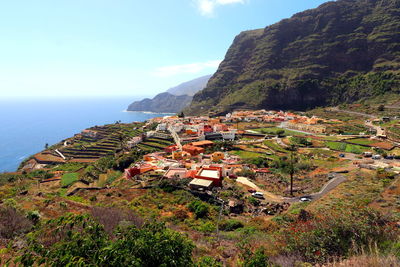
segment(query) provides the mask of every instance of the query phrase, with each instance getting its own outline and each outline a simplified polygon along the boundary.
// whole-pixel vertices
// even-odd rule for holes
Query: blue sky
[[[325,1],[315,0],[128,0],[14,0],[0,2],[0,98],[12,97],[73,96],[133,96],[154,95],[180,83],[203,75],[213,73],[224,56],[235,36],[244,30],[262,28],[303,10],[316,7]]]

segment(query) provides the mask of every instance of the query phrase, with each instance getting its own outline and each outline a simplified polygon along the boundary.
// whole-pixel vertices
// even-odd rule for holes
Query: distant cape
[[[192,100],[194,94],[206,87],[208,81],[211,77],[211,75],[206,75],[187,82],[185,82],[175,87],[169,89],[165,92],[157,95],[152,99],[146,98],[140,101],[136,101],[129,105],[127,111],[143,111],[163,113],[176,113],[182,110],[190,104]]]

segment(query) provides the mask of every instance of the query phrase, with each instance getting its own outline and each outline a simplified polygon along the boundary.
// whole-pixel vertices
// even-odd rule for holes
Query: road
[[[286,197],[278,196],[270,192],[264,190],[260,188],[255,184],[245,177],[238,177],[236,181],[240,183],[244,184],[250,187],[259,192],[263,193],[264,197],[267,201],[280,202],[287,202],[291,203],[300,201],[301,196],[297,197],[290,197],[292,198]],[[331,173],[333,178],[328,181],[321,189],[319,192],[307,195],[309,197],[313,200],[316,200],[322,197],[338,186],[340,184],[347,180],[344,175],[337,173]]]
[[[372,119],[376,119],[377,117],[378,116],[373,115],[360,112],[358,112],[346,110],[339,109],[338,107],[331,107],[333,108],[328,108],[328,110],[334,111],[347,113],[350,114],[362,116],[367,117]]]

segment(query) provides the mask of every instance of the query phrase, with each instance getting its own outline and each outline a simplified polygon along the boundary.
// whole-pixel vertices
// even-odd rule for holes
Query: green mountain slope
[[[236,37],[219,68],[210,80],[206,88],[195,95],[191,104],[186,110],[187,113],[196,114],[208,112],[214,114],[224,113],[236,108],[306,109],[317,106],[332,105],[344,102],[350,102],[366,97],[382,94],[389,91],[399,93],[400,83],[400,0],[341,0],[334,2],[328,2],[315,9],[305,11],[263,29],[243,32]]]

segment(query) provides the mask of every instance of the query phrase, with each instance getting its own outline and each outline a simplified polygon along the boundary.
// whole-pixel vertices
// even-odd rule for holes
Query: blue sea
[[[15,171],[23,160],[31,155],[43,150],[46,143],[50,145],[57,143],[66,138],[70,137],[84,129],[92,126],[113,123],[119,120],[123,122],[144,121],[150,118],[164,116],[165,114],[148,113],[140,112],[126,112],[125,110],[130,103],[141,98],[135,97],[125,97],[123,98],[98,98],[76,99],[72,98],[56,99],[0,99],[0,172],[6,172]]]

